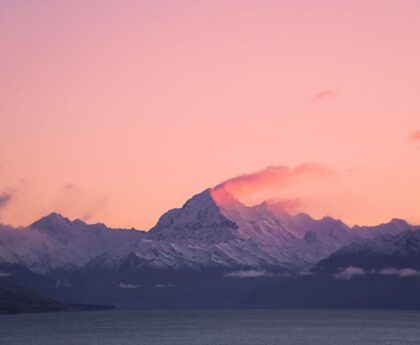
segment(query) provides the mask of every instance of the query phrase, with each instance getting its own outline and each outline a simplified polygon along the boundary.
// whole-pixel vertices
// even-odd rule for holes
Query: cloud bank
[[[389,275],[401,277],[413,277],[420,276],[420,271],[414,270],[416,269],[406,268],[401,269],[393,268],[384,268],[386,269],[381,269],[378,273],[382,275]]]
[[[242,270],[238,271],[232,272],[225,274],[225,277],[230,278],[254,278],[267,276],[272,276],[274,275],[270,273],[265,271],[255,270]]]
[[[393,276],[401,278],[420,277],[420,271],[410,268],[399,268],[389,267],[377,270],[366,270],[362,268],[350,266],[333,275],[334,279],[344,280],[348,280],[358,276],[371,275],[380,275]]]

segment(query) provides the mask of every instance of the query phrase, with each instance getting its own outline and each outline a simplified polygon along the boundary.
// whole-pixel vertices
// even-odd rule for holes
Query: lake
[[[415,311],[339,310],[295,310],[273,309],[226,309],[118,310],[104,311],[7,315],[0,316],[0,345],[148,345],[186,345],[190,344],[205,345],[329,345],[373,345],[420,344],[420,312]]]

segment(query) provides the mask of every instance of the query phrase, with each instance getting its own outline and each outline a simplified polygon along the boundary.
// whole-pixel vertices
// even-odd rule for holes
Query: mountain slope
[[[158,240],[170,241],[189,240],[193,240],[206,243],[216,243],[229,241],[234,239],[234,230],[238,227],[235,223],[224,216],[220,208],[214,201],[209,190],[208,190],[194,196],[183,205],[182,208],[170,210],[161,217],[155,227],[149,230],[148,234],[148,238]]]
[[[214,290],[244,286],[244,292],[256,287],[258,281],[271,280],[287,280],[305,273],[315,265],[314,273],[324,273],[332,279],[344,269],[366,259],[376,247],[387,248],[389,240],[400,236],[395,234],[405,229],[408,236],[416,236],[415,227],[401,220],[396,220],[374,227],[350,227],[339,220],[327,217],[317,220],[305,214],[290,215],[279,205],[268,201],[249,208],[228,194],[208,189],[190,199],[180,208],[168,211],[149,232],[108,228],[102,224],[89,225],[79,220],[72,221],[54,212],[26,228],[16,229],[0,225],[0,275],[9,282],[24,286],[30,286],[48,296],[66,301],[87,303],[144,300],[151,296],[157,300],[163,295],[188,300],[184,293],[193,294],[194,288],[201,289],[210,300]],[[350,257],[342,248],[352,248]],[[389,247],[404,248],[402,242]],[[396,267],[416,269],[402,264]],[[412,238],[409,242],[412,249],[415,242]],[[414,255],[407,260],[419,260]]]
[[[79,220],[71,221],[58,214],[53,213],[35,222],[25,229],[16,230],[0,226],[0,263],[18,264],[40,273],[59,271],[75,272],[85,266],[115,270],[130,258],[136,257],[138,269],[149,269],[198,270],[204,267],[217,267],[225,271],[247,269],[296,271],[309,268],[343,246],[359,241],[364,237],[372,237],[382,232],[391,233],[408,226],[400,221],[396,221],[373,228],[363,227],[350,228],[340,221],[329,217],[316,220],[305,214],[289,215],[272,203],[264,203],[251,207],[247,207],[227,194],[220,194],[208,189],[188,200],[181,208],[168,211],[149,232],[130,230],[112,230],[101,224],[89,225]]]
[[[352,229],[357,235],[366,238],[373,238],[379,235],[396,235],[401,232],[407,230],[418,230],[419,228],[418,226],[414,226],[410,224],[404,220],[393,218],[390,222],[382,224],[375,226],[354,226]]]
[[[400,271],[405,268],[405,274],[416,274],[416,270],[420,270],[420,229],[416,231],[408,230],[401,232],[396,235],[383,235],[373,239],[365,239],[342,248],[327,258],[319,262],[313,269],[314,272],[331,273],[336,273],[344,270],[350,267],[361,269],[360,273],[363,274],[367,272],[372,273],[387,274],[385,273],[393,274],[393,269],[398,270],[395,274],[404,273]]]
[[[178,243],[188,241],[206,244],[228,243],[234,249],[239,246],[248,247],[249,256],[258,256],[253,250],[261,251],[271,264],[284,264],[293,266],[297,269],[310,266],[339,248],[359,238],[350,228],[340,221],[327,217],[320,220],[315,220],[304,214],[292,216],[277,208],[274,204],[264,203],[251,207],[246,206],[228,194],[220,191],[206,190],[187,201],[182,208],[172,210],[163,215],[156,226],[148,232],[147,238],[155,240]]]
[[[11,263],[23,265],[36,272],[46,272],[59,269],[74,270],[81,267],[93,258],[109,250],[120,243],[135,241],[144,237],[144,232],[132,230],[112,230],[101,224],[89,225],[79,220],[71,221],[56,213],[53,213],[32,224],[27,228],[16,229],[5,226],[0,226],[0,263]]]

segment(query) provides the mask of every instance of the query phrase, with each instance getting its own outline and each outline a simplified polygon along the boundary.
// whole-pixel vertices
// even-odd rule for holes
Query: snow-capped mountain
[[[400,269],[420,270],[420,227],[410,230],[406,230],[394,235],[387,234],[379,236],[375,238],[367,238],[343,247],[325,259],[321,260],[313,269],[314,272],[329,273],[338,273],[347,269],[359,270],[359,273],[392,273],[392,269]]]
[[[26,228],[16,229],[4,226],[0,227],[0,263],[10,263],[23,265],[36,272],[47,272],[60,269],[74,270],[83,266],[95,257],[110,250],[116,245],[129,241],[135,241],[144,237],[144,232],[134,230],[110,229],[102,224],[95,224],[89,225],[80,220],[72,221],[56,213],[52,213],[35,222]]]
[[[265,262],[276,265],[288,265],[297,269],[308,267],[325,257],[344,245],[361,238],[353,230],[340,221],[329,217],[319,220],[315,220],[304,214],[293,216],[286,213],[274,204],[265,202],[259,205],[251,207],[246,206],[223,191],[206,190],[187,201],[182,208],[169,211],[161,217],[157,225],[148,232],[148,238],[170,242],[194,241],[207,244],[227,243],[232,248],[241,247],[247,249],[248,256],[263,257]]]
[[[248,207],[223,191],[208,189],[190,198],[181,208],[168,211],[149,232],[133,230],[111,229],[102,224],[89,225],[79,220],[72,221],[54,212],[23,229],[14,229],[4,226],[0,227],[0,277],[16,284],[27,285],[36,281],[40,291],[58,299],[70,291],[76,291],[70,301],[75,301],[82,295],[90,302],[93,291],[111,291],[106,300],[112,299],[116,291],[143,288],[182,286],[208,286],[246,277],[278,277],[293,276],[306,271],[335,252],[340,254],[340,248],[354,248],[375,246],[405,230],[411,234],[416,228],[401,220],[396,220],[374,227],[350,227],[339,220],[327,217],[317,220],[305,214],[290,215],[281,206],[271,202],[264,202],[256,206]]]
[[[161,217],[155,227],[146,232],[133,230],[111,229],[102,224],[89,225],[80,220],[71,221],[58,214],[53,213],[35,222],[25,229],[11,229],[3,226],[0,231],[0,262],[21,264],[37,272],[46,272],[56,270],[76,270],[85,266],[100,265],[114,268],[135,257],[138,266],[143,268],[198,269],[205,267],[220,267],[226,270],[231,270],[245,268],[249,269],[294,270],[307,269],[340,248],[353,242],[357,242],[364,238],[373,238],[378,234],[394,234],[413,227],[403,221],[395,220],[377,227],[349,227],[342,222],[329,217],[316,220],[305,214],[291,215],[286,213],[274,204],[265,202],[259,205],[251,207],[246,206],[226,193],[208,189],[194,196],[178,209],[170,210]]]
[[[209,190],[205,191],[193,197],[184,204],[182,208],[170,210],[161,216],[157,224],[148,233],[148,237],[152,239],[171,242],[183,240],[194,240],[208,244],[213,243],[227,242],[235,238],[235,230],[237,226],[233,221],[228,219],[222,212],[220,208],[214,201]]]
[[[419,227],[410,224],[404,220],[393,218],[390,222],[382,224],[375,226],[355,226],[351,229],[359,236],[366,238],[374,238],[380,235],[386,235],[384,234],[392,235],[396,235],[401,232],[407,230],[418,230]]]

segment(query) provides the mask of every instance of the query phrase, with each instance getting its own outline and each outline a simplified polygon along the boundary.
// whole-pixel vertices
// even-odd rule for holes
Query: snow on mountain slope
[[[276,256],[272,256],[265,249],[255,245],[255,243],[246,241],[234,241],[215,244],[207,244],[194,241],[186,241],[172,242],[148,240],[147,239],[130,244],[124,248],[116,248],[112,251],[97,257],[88,264],[85,268],[99,268],[113,271],[120,270],[129,263],[130,269],[154,269],[161,270],[168,269],[176,271],[189,270],[196,270],[214,268],[219,268],[223,270],[232,270],[246,267],[269,268],[278,270],[285,269],[291,270],[296,268],[288,266],[283,257]]]
[[[420,269],[420,229],[418,226],[416,230],[409,230],[403,231],[395,235],[386,234],[373,238],[367,238],[343,247],[325,259],[320,261],[313,269],[317,272],[328,272],[333,273],[350,267],[365,270],[375,270],[375,272],[384,272],[390,269]]]
[[[181,208],[168,211],[149,232],[130,230],[112,230],[101,224],[89,225],[79,220],[72,221],[54,213],[41,219],[25,229],[0,228],[0,262],[21,264],[36,272],[47,272],[57,270],[75,271],[83,267],[117,271],[127,269],[131,262],[133,272],[139,269],[169,269],[174,270],[193,269],[198,270],[204,267],[217,267],[226,271],[247,268],[277,271],[282,269],[296,271],[309,268],[342,247],[382,233],[394,233],[402,230],[415,228],[402,221],[394,220],[390,223],[371,228],[367,227],[358,227],[350,228],[341,221],[328,217],[316,220],[305,214],[292,215],[288,214],[274,203],[267,202],[251,207],[244,205],[227,193],[216,193],[208,189],[188,200]]]
[[[327,256],[342,246],[358,238],[350,228],[340,221],[327,217],[320,220],[315,220],[304,214],[292,216],[277,208],[275,204],[265,202],[259,205],[251,207],[246,206],[224,191],[207,190],[190,199],[181,209],[176,209],[168,212],[161,218],[156,226],[149,231],[148,238],[174,242],[192,240],[207,243],[219,243],[226,242],[234,246],[245,243],[252,242],[255,248],[261,251],[278,262],[299,267],[306,267]],[[254,255],[251,249],[247,254]]]
[[[358,235],[365,238],[373,238],[379,235],[389,234],[390,235],[395,235],[403,231],[408,230],[416,230],[419,228],[412,225],[401,219],[393,219],[389,222],[375,226],[355,226],[351,229]]]
[[[240,247],[246,251],[241,256],[241,261],[247,256],[257,256],[263,258],[264,263],[274,263],[303,268],[309,267],[328,256],[342,247],[366,238],[373,238],[382,234],[395,234],[401,231],[415,228],[404,221],[396,220],[374,227],[350,227],[339,220],[328,217],[316,220],[305,214],[290,215],[275,203],[267,202],[251,207],[246,206],[223,190],[209,189],[189,199],[182,208],[169,211],[161,218],[156,226],[149,231],[147,238],[175,243],[181,246],[186,246],[185,241],[194,241],[198,247],[204,244],[221,244],[234,250]],[[202,250],[216,252],[217,248],[206,248]]]
[[[234,239],[234,230],[238,227],[235,223],[225,217],[222,213],[219,207],[214,201],[209,190],[208,190],[194,196],[184,204],[182,208],[170,210],[161,217],[155,227],[149,230],[148,237],[152,239],[169,241],[190,240],[195,240],[206,243],[214,243],[225,242]]]
[[[148,238],[158,240],[170,241],[170,242],[186,240],[192,240],[207,243],[217,243],[226,242],[239,239],[244,240],[250,239],[260,243],[284,242],[295,237],[291,232],[284,228],[278,217],[269,209],[265,205],[261,205],[249,208],[226,194],[222,202],[220,196],[217,200],[211,190],[207,189],[201,193],[194,196],[189,200],[179,209],[170,210],[161,217],[156,226],[151,229],[148,233]]]
[[[90,260],[117,245],[121,243],[140,239],[144,236],[144,232],[132,230],[112,230],[101,224],[88,225],[80,220],[71,221],[56,213],[53,213],[32,224],[27,228],[15,229],[4,226],[0,227],[0,262],[14,263],[23,265],[36,272],[45,272],[58,269],[73,270],[83,266]]]

